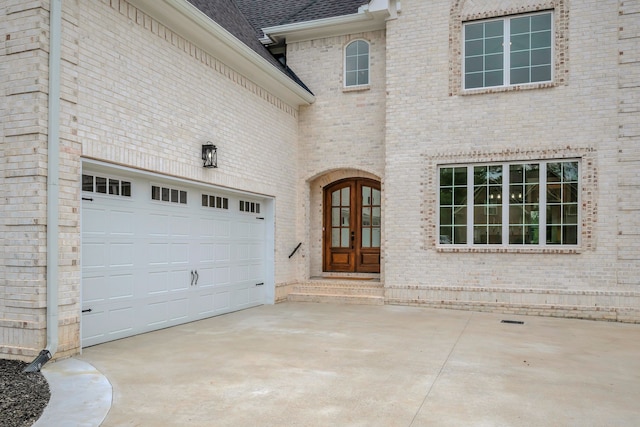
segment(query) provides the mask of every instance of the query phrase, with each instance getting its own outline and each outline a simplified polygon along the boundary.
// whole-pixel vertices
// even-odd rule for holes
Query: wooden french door
[[[323,250],[324,271],[345,272],[380,272],[381,214],[381,200],[380,183],[370,179],[344,179],[336,182],[324,188],[324,217]]]

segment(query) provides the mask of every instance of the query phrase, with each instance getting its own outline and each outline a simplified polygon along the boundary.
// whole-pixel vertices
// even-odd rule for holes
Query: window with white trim
[[[345,86],[347,87],[367,85],[369,84],[369,43],[363,40],[356,40],[347,45],[345,52]]]
[[[548,160],[548,161],[496,163],[479,165],[439,166],[439,245],[489,246],[537,246],[578,245],[580,232],[579,226],[580,164],[579,160]]]
[[[545,12],[490,20],[466,22],[463,26],[464,59],[463,64],[463,89],[474,89],[546,82],[552,81],[553,45],[553,16],[551,12]]]

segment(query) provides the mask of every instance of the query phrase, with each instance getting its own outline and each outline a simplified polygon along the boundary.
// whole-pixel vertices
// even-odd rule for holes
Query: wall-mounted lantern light
[[[203,167],[208,168],[217,168],[217,147],[209,142],[206,143],[208,144],[202,145],[202,153]]]

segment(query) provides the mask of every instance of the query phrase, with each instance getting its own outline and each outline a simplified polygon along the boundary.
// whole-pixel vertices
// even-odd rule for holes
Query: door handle
[[[351,231],[351,240],[352,244],[351,245],[351,249],[354,249],[354,245],[353,243],[355,240],[355,232],[353,231]]]
[[[193,286],[194,285],[194,281],[195,275],[194,277],[194,272],[192,269],[191,274],[191,281],[190,286]]]
[[[195,285],[199,284],[198,283],[199,277],[199,275],[196,269],[195,274]]]

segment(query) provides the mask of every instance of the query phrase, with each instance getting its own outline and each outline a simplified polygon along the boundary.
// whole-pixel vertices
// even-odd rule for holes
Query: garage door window
[[[229,206],[229,199],[226,197],[217,196],[208,194],[202,194],[202,207],[209,207],[219,209],[223,209],[228,210]]]
[[[131,197],[131,181],[126,181],[111,177],[105,177],[83,174],[82,177],[82,191],[87,192],[91,192],[101,194],[106,194],[127,197]]]
[[[247,201],[240,201],[239,204],[239,210],[242,212],[256,213],[260,213],[260,203],[251,202]]]
[[[183,204],[187,204],[187,192],[182,190],[174,189],[166,187],[162,187],[153,185],[151,189],[151,196],[152,200],[174,203]]]

